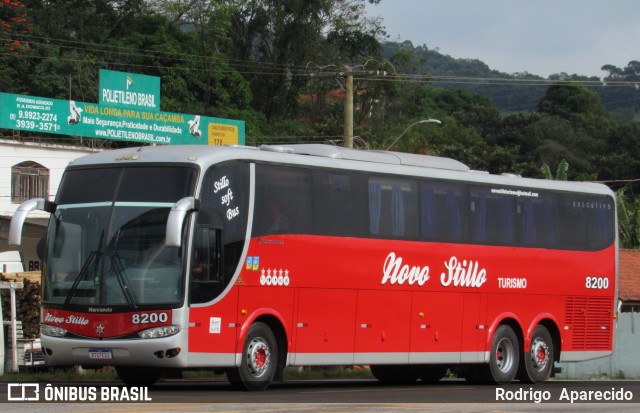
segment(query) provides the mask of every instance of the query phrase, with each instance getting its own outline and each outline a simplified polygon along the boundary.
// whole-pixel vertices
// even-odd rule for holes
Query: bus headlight
[[[138,334],[141,338],[149,339],[147,338],[158,338],[170,336],[174,335],[180,332],[182,327],[174,325],[168,326],[156,327],[140,331]]]
[[[41,324],[40,331],[41,334],[43,335],[55,337],[63,337],[67,334],[67,330],[63,328],[56,326],[45,324]]]

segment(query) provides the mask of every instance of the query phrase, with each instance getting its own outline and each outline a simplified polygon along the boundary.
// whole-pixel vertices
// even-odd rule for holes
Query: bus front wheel
[[[542,325],[538,325],[534,330],[531,340],[531,344],[529,348],[529,352],[525,353],[521,362],[520,372],[519,376],[522,381],[533,383],[546,381],[550,376],[552,371],[554,358],[554,350],[553,341],[547,328]]]
[[[241,363],[238,367],[228,370],[227,373],[228,379],[235,388],[246,390],[265,390],[274,378],[277,369],[278,361],[278,355],[277,342],[274,334],[270,328],[264,323],[258,322],[250,326],[244,343]]]

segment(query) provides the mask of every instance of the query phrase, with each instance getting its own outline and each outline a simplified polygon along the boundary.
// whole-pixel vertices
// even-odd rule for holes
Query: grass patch
[[[105,368],[98,370],[81,370],[77,368],[59,368],[55,369],[30,370],[21,371],[16,373],[5,371],[4,375],[0,376],[0,382],[43,382],[84,381],[93,381],[116,380],[117,376],[115,372],[112,368]]]
[[[28,370],[15,373],[7,372],[0,377],[0,382],[56,382],[101,381],[118,380],[117,375],[112,367],[108,367],[97,370],[85,370],[77,368],[56,368],[37,370]],[[285,380],[308,380],[331,379],[366,379],[373,378],[369,369],[358,366],[323,366],[319,367],[286,367],[284,374]],[[182,378],[194,380],[206,380],[217,381],[226,380],[226,375],[207,370],[195,370],[182,372]],[[166,378],[172,378],[171,374]]]
[[[373,377],[369,369],[358,366],[323,366],[317,367],[289,367],[285,369],[284,379],[297,380],[330,379],[368,379]]]

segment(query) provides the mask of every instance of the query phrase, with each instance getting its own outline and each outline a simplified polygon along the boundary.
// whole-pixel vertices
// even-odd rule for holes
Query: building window
[[[11,170],[12,177],[11,198],[11,203],[22,203],[33,198],[41,198],[48,199],[49,187],[49,169],[33,161],[25,161],[13,166]]]

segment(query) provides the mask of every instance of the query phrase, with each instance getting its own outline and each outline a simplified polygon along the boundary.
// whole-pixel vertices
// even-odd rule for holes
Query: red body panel
[[[395,291],[389,292],[381,291],[363,290],[358,293],[356,325],[355,352],[360,353],[408,352],[410,337],[409,333],[411,321],[411,293],[407,291]],[[305,352],[306,346],[295,350]]]
[[[189,314],[189,337],[188,348],[189,352],[209,352],[230,353],[234,352],[238,333],[237,321],[238,319],[238,289],[234,288],[220,301],[211,307],[199,307],[191,308]]]
[[[469,294],[453,293],[448,295],[447,304],[443,305],[437,294],[429,292],[418,292],[413,294],[413,302],[411,314],[411,339],[410,352],[458,352],[462,350],[463,341],[462,337],[463,331],[462,324],[465,296],[479,296],[479,294]],[[467,332],[475,333],[475,327]],[[478,346],[473,346],[475,351]],[[476,307],[474,313],[478,312]]]
[[[309,352],[330,353],[354,353],[357,291],[341,289],[300,288],[298,292],[296,322],[293,348],[300,349],[307,348]],[[322,303],[319,308],[318,303]]]
[[[244,265],[238,280],[228,296],[210,308],[191,309],[191,322],[208,327],[210,315],[221,315],[231,321],[237,316],[238,329],[227,329],[224,321],[221,337],[213,337],[202,330],[194,329],[190,338],[190,351],[212,351],[210,346],[200,345],[204,341],[220,343],[219,351],[237,351],[242,342],[243,333],[251,322],[263,314],[275,315],[285,327],[289,344],[288,353],[377,353],[486,352],[495,326],[505,318],[513,318],[521,327],[525,340],[542,318],[553,320],[562,336],[562,351],[606,351],[612,349],[613,301],[615,286],[615,247],[596,252],[564,251],[518,248],[291,235],[254,238],[247,251],[253,265]],[[602,325],[584,325],[580,318],[567,316],[572,310],[576,315],[598,312]],[[608,289],[588,289],[585,280],[589,276],[608,278]],[[577,347],[573,335],[577,327],[582,335],[596,335],[591,339],[583,337]],[[234,337],[221,339],[227,332]],[[600,307],[590,307],[592,300]]]

